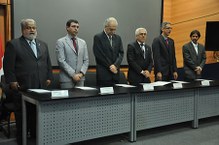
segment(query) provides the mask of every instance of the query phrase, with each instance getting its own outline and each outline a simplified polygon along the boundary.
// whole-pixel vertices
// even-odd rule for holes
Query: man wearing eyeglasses
[[[150,74],[153,66],[153,62],[152,55],[151,47],[145,43],[147,36],[147,30],[144,28],[137,28],[135,32],[135,35],[136,41],[132,42],[133,43],[128,44],[127,53],[127,60],[129,65],[128,76],[128,80],[131,85],[137,85],[140,83],[150,83]]]
[[[116,34],[115,34],[118,24],[117,20],[113,17],[110,17],[105,20],[103,32],[99,33],[94,36],[93,45],[93,51],[95,56],[96,62],[96,73],[97,85],[100,86],[112,86],[117,83],[119,83],[120,71],[120,65],[122,61],[124,53],[123,48],[122,40],[120,36]]]
[[[174,79],[175,81],[178,77],[176,61],[175,52],[174,40],[169,37],[170,34],[172,29],[171,24],[170,22],[163,22],[161,26],[161,28],[162,34],[154,39],[152,44],[152,48],[154,61],[154,67],[155,81],[168,81]]]

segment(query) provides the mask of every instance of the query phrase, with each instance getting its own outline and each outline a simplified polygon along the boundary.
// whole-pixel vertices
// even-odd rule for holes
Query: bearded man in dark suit
[[[201,77],[202,71],[206,61],[206,57],[205,48],[202,44],[198,43],[198,41],[201,36],[200,32],[197,30],[193,30],[190,34],[190,39],[192,40],[184,45],[183,46],[183,60],[184,64],[185,80],[188,81],[193,81],[196,79],[200,79]]]
[[[9,84],[11,92],[15,106],[15,114],[17,130],[17,141],[19,145],[22,145],[22,108],[21,95],[20,91],[24,91],[28,89],[33,89],[46,88],[50,85],[52,78],[52,70],[51,63],[49,55],[48,47],[46,43],[36,38],[37,34],[36,26],[36,22],[32,19],[25,19],[21,21],[21,27],[22,35],[20,38],[14,39],[8,42],[7,43],[3,61],[5,80],[7,84]],[[28,117],[27,124],[27,128],[35,125],[35,116],[33,105],[28,108],[29,113],[26,114],[31,114],[34,116]],[[33,134],[35,134],[35,129],[31,129]]]

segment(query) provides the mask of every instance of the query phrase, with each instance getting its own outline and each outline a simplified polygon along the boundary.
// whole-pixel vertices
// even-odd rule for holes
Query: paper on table
[[[30,91],[38,93],[50,93],[51,91],[43,89],[27,89]]]
[[[84,90],[98,90],[96,88],[88,87],[74,87],[76,88]]]
[[[136,86],[125,84],[115,84],[116,86],[127,87],[127,88],[132,87],[136,87]]]
[[[157,82],[150,83],[150,85],[155,86],[163,86],[172,82],[160,81],[155,81]],[[145,84],[149,84],[147,83],[139,83],[143,85]]]
[[[194,79],[197,81],[209,81],[209,82],[214,80],[201,79]]]
[[[188,83],[190,82],[181,81],[171,80],[171,82],[180,83],[184,84],[182,83]]]

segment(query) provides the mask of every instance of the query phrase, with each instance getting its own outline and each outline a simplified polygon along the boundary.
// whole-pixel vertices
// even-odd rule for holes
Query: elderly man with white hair
[[[153,65],[152,53],[151,48],[150,46],[146,44],[147,32],[148,31],[144,28],[137,28],[135,32],[135,36],[136,40],[133,42],[128,44],[127,53],[127,59],[129,67],[128,74],[128,80],[131,85],[137,85],[140,83],[149,83],[151,82],[150,77],[150,75]]]

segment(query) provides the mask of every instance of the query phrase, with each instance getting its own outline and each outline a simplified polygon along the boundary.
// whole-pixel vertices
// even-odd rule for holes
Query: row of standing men
[[[153,40],[152,48],[146,44],[147,32],[146,28],[137,28],[135,32],[136,41],[128,44],[127,54],[128,68],[128,82],[133,85],[137,85],[140,83],[150,83],[150,77],[153,66],[154,68],[155,80],[164,80],[166,81],[178,78],[175,52],[174,40],[168,37],[170,35],[172,28],[170,22],[163,22],[161,26],[162,34]],[[85,41],[77,36],[79,25],[78,21],[74,20],[69,20],[66,24],[66,28],[68,33],[65,37],[61,38],[57,41],[56,48],[57,59],[61,70],[60,75],[61,88],[71,88],[75,86],[83,86],[84,82],[84,76],[88,67],[88,59],[87,46]],[[96,77],[98,86],[111,86],[119,82],[120,67],[124,54],[122,40],[120,36],[115,33],[118,26],[118,22],[115,18],[111,17],[104,21],[104,30],[100,33],[95,35],[93,41],[93,51],[96,61]],[[197,30],[193,30],[190,35],[191,41],[183,46],[184,69],[185,73],[185,81],[191,81],[201,77],[201,73],[206,60],[205,47],[197,41],[200,37],[200,32]],[[73,40],[77,38],[77,45],[75,48]]]
[[[52,73],[52,68],[47,44],[44,42],[36,38],[37,36],[36,22],[32,19],[23,19],[21,22],[21,28],[22,36],[7,42],[4,57],[3,63],[5,79],[8,85],[13,98],[14,103],[16,107],[15,112],[17,131],[17,141],[19,145],[22,145],[22,118],[21,95],[20,91],[28,89],[41,88],[47,88],[51,83],[53,78]],[[135,32],[136,40],[128,45],[127,54],[127,60],[129,65],[128,76],[129,83],[135,85],[146,82],[149,83],[152,69],[154,66],[155,79],[156,81],[161,80],[167,81],[172,79],[176,80],[178,76],[177,71],[175,52],[174,40],[168,37],[170,34],[172,28],[170,22],[163,22],[161,26],[162,34],[154,39],[152,46],[152,48],[146,44],[147,32],[146,28],[137,28]],[[87,45],[85,41],[77,36],[79,29],[79,22],[73,19],[69,19],[66,24],[67,35],[57,40],[55,49],[57,57],[58,64],[60,67],[60,82],[61,88],[68,89],[77,86],[83,86],[89,63]],[[96,61],[96,77],[98,86],[111,86],[119,82],[120,67],[124,54],[123,46],[121,37],[115,33],[118,26],[118,21],[113,17],[105,19],[104,28],[102,32],[95,35],[93,41],[93,50]],[[193,30],[190,35],[191,41],[183,46],[184,69],[185,71],[186,80],[190,81],[201,77],[201,73],[205,63],[206,59],[204,46],[197,42],[200,37],[200,32],[196,30]],[[33,124],[35,124],[35,117],[29,115],[27,122],[28,122],[27,128],[33,138],[36,132]],[[34,107],[30,105],[27,114],[32,114],[36,111]]]

